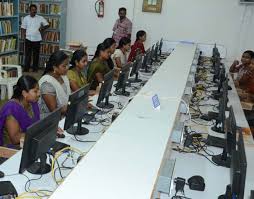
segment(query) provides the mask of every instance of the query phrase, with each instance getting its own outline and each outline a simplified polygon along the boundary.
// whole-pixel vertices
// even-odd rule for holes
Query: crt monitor
[[[114,79],[113,78],[114,72],[112,69],[111,71],[104,75],[104,79],[101,85],[101,86],[98,98],[96,105],[98,107],[104,109],[110,109],[114,108],[114,105],[110,103],[109,102],[109,98],[113,83]],[[105,98],[105,103],[104,101]]]
[[[88,93],[90,88],[90,85],[89,84],[85,86],[76,91],[69,96],[69,100],[67,108],[66,116],[65,120],[64,129],[65,130],[70,134],[75,135],[84,135],[89,133],[89,130],[83,127],[82,126],[82,120],[87,112],[88,97]],[[73,125],[77,123],[77,127]]]
[[[19,173],[23,173],[26,170],[33,174],[44,174],[50,172],[51,168],[47,163],[47,153],[51,151],[51,147],[52,148],[56,141],[56,137],[58,126],[59,121],[61,117],[61,112],[59,108],[43,119],[35,123],[27,129],[25,137],[20,166]]]
[[[135,78],[130,78],[129,81],[131,83],[135,83],[142,82],[142,80],[138,78],[139,70],[141,68],[142,64],[142,55],[140,54],[138,55],[137,55],[134,62],[133,61],[132,69],[130,75],[131,76],[135,75]]]
[[[132,64],[130,63],[128,63],[122,67],[119,75],[118,81],[116,85],[116,87],[115,94],[119,95],[128,96],[131,94],[129,92],[125,90],[129,75],[130,71],[130,68]]]

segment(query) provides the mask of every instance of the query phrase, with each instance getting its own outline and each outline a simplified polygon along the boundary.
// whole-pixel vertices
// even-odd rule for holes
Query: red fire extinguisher
[[[98,17],[103,18],[104,16],[104,0],[97,0],[95,3],[95,10],[97,14]]]

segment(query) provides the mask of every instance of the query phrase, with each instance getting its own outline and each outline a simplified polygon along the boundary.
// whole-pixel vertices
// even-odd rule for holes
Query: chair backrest
[[[5,79],[20,78],[22,75],[22,67],[19,65],[0,65],[1,78],[0,76],[0,78]]]

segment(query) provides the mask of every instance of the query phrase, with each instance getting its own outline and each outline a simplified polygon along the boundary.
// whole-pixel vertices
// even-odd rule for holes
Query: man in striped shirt
[[[121,38],[125,37],[130,38],[131,38],[132,27],[132,23],[126,16],[126,12],[127,12],[126,8],[122,7],[123,8],[119,8],[118,16],[119,14],[119,19],[117,19],[113,28],[113,38],[116,42],[118,44]]]

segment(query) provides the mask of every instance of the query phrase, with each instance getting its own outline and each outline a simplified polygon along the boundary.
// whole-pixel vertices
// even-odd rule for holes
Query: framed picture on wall
[[[162,0],[143,0],[143,6],[142,11],[145,12],[161,13],[162,5]]]

